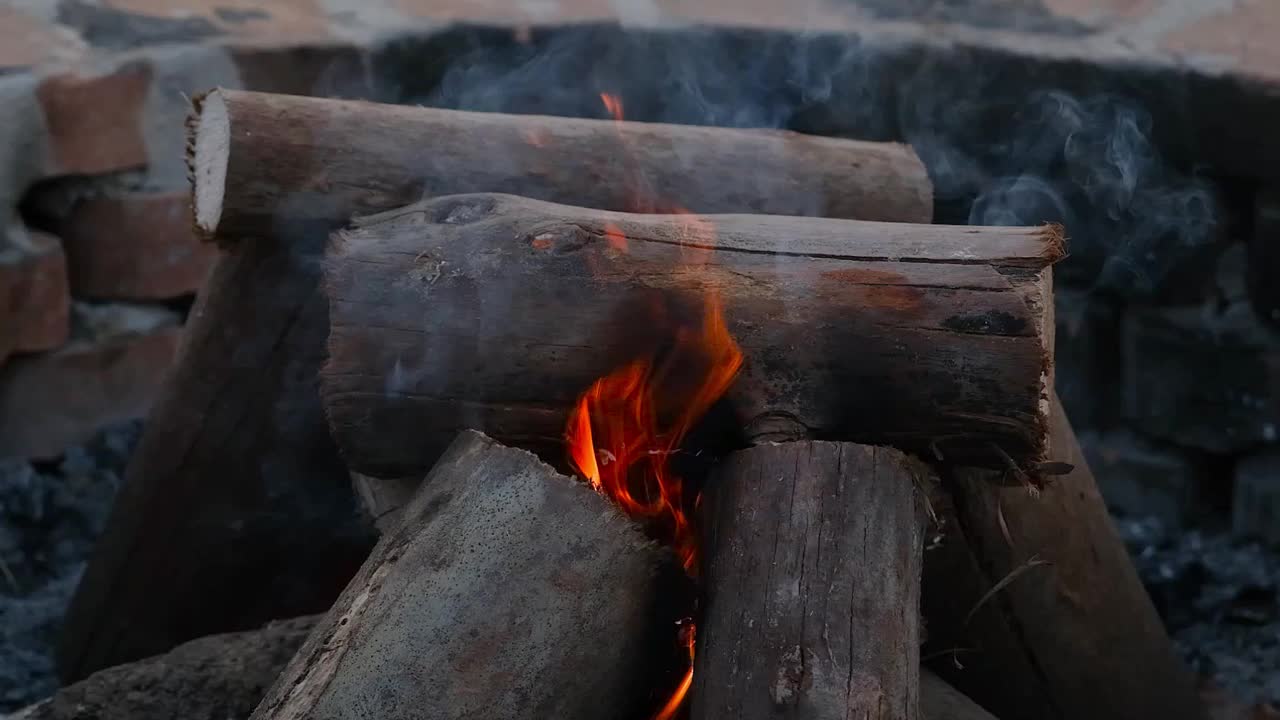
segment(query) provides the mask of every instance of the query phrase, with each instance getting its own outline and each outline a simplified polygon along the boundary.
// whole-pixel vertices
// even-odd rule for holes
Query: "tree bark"
[[[430,716],[436,718],[617,718],[630,717],[648,694],[656,654],[669,645],[668,626],[659,619],[661,567],[676,568],[669,555],[643,536],[640,529],[585,484],[560,475],[527,452],[503,447],[481,434],[466,431],[450,447],[404,511],[399,526],[384,538],[252,716],[256,719],[374,717],[389,720]]]
[[[271,619],[325,611],[377,540],[372,527],[358,516],[348,474],[330,439],[315,388],[328,331],[327,304],[319,288],[319,255],[327,234],[322,229],[281,227],[273,241],[242,245],[221,255],[188,319],[177,361],[152,409],[105,528],[69,608],[59,642],[59,668],[65,682],[80,680],[96,670],[166,652],[179,643],[214,633],[255,628]]]
[[[1044,718],[1118,720],[1137,717],[1200,720],[1205,716],[1191,675],[1178,658],[1119,538],[1064,412],[1055,395],[1050,422],[1052,456],[1075,467],[1035,495],[1026,489],[996,486],[984,471],[959,471],[945,494],[934,496],[932,506],[945,520],[942,546],[925,553],[925,611],[930,643],[926,653],[939,656],[933,668],[960,690],[1005,720]],[[1098,692],[1084,692],[1081,688],[1106,688]]]
[[[888,444],[1001,467],[1015,461],[1029,470],[1044,458],[1053,325],[1049,267],[1061,254],[1060,236],[1054,228],[964,228],[740,215],[691,217],[610,213],[499,195],[444,197],[364,220],[334,235],[326,265],[331,306],[329,360],[322,372],[322,396],[335,438],[349,465],[358,472],[390,478],[422,474],[460,427],[477,426],[504,441],[560,454],[566,413],[595,379],[636,357],[671,344],[679,331],[704,323],[703,296],[714,290],[722,300],[729,330],[745,354],[744,368],[729,397],[752,441],[807,436]]]
[[[9,720],[225,720],[241,720],[249,717],[269,686],[306,639],[319,617],[307,616],[271,624],[257,630],[208,636],[184,644],[165,654],[102,670],[79,682],[59,690],[53,696],[9,716]]]
[[[197,102],[190,147],[197,229],[207,236],[233,240],[272,235],[276,224],[303,221],[341,225],[354,215],[393,209],[426,197],[467,192],[504,192],[613,210],[662,211],[652,199],[660,197],[700,212],[762,212],[927,223],[932,219],[932,187],[922,164],[909,146],[808,136],[786,131],[717,128],[458,111],[216,89]]]
[[[918,717],[919,601],[924,516],[917,486],[928,470],[896,450],[844,443],[791,442],[753,447],[727,456],[709,481],[706,490],[705,569],[707,600],[697,646],[692,718],[914,719]]]

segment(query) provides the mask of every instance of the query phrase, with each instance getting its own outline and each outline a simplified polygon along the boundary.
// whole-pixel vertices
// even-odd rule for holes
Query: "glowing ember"
[[[699,496],[686,498],[683,480],[671,471],[669,461],[693,426],[728,390],[742,364],[742,353],[728,331],[718,294],[711,290],[704,295],[701,317],[672,324],[670,345],[633,360],[595,381],[578,399],[565,428],[568,453],[573,466],[599,492],[612,499],[628,515],[641,521],[651,532],[670,545],[689,575],[697,577],[699,557],[698,536],[692,521],[692,510],[698,506]],[[712,224],[672,205],[664,210],[682,215],[680,238],[686,269],[707,262],[714,251],[715,239]],[[696,628],[690,619],[681,624],[680,641],[688,649],[689,665],[682,680],[653,720],[669,720],[677,713],[692,683]],[[604,236],[613,250],[624,253],[628,250],[626,234],[613,223],[605,225]],[[617,120],[622,120],[622,101],[615,95],[600,94],[608,112]],[[654,202],[637,192],[634,211],[655,211]]]

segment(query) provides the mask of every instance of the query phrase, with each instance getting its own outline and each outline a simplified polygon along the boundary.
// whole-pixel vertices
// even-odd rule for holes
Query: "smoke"
[[[1094,289],[1136,297],[1160,292],[1162,282],[1212,248],[1220,211],[1205,179],[1167,159],[1155,141],[1157,121],[1139,97],[1089,71],[1068,66],[1041,68],[1015,58],[940,47],[923,47],[831,35],[802,36],[727,30],[625,31],[615,27],[590,27],[548,33],[523,41],[473,44],[448,64],[433,89],[408,101],[470,110],[607,117],[598,93],[616,93],[624,99],[628,119],[718,126],[787,128],[829,135],[910,142],[925,161],[935,185],[938,221],[1002,225],[1064,224],[1069,237],[1071,257],[1060,267],[1060,275]],[[1177,130],[1167,121],[1164,140],[1178,142]],[[1175,115],[1166,106],[1159,117],[1170,121]]]

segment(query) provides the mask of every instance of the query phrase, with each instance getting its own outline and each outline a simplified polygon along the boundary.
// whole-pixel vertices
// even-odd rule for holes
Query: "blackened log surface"
[[[1190,672],[1181,663],[1113,525],[1069,423],[1055,395],[1050,423],[1052,457],[1075,465],[1072,473],[1057,478],[1035,496],[1026,489],[995,486],[983,471],[962,471],[949,488],[949,497],[935,498],[932,507],[945,519],[943,547],[925,553],[925,612],[930,645],[925,652],[939,654],[932,667],[954,686],[1005,720],[1068,719],[1124,720],[1152,716],[1168,720],[1202,720],[1204,713]],[[989,590],[1013,573],[1018,573],[976,611],[972,610]]]
[[[182,348],[133,455],[111,515],[70,606],[60,640],[59,663],[64,680],[74,681],[102,668],[167,651],[180,642],[213,633],[254,628],[271,619],[324,611],[356,570],[376,539],[372,525],[359,516],[347,471],[330,441],[315,387],[328,330],[326,301],[319,291],[320,253],[326,233],[281,227],[273,241],[242,245],[220,257],[188,319]]]
[[[995,717],[930,671],[922,668],[920,674],[920,720],[996,720]]]
[[[59,690],[54,696],[11,716],[11,720],[231,720],[247,719],[282,669],[302,645],[319,617],[307,616],[271,624],[258,630],[209,636],[184,643],[165,654],[99,671],[86,679]]]
[[[375,476],[404,477],[423,473],[460,427],[479,427],[502,441],[562,453],[561,433],[572,402],[599,377],[670,342],[673,324],[699,322],[703,294],[715,290],[722,300],[729,331],[746,354],[744,369],[728,396],[751,438],[776,439],[779,429],[819,438],[887,444],[1003,467],[1008,458],[1026,465],[1043,460],[1053,327],[1049,267],[1062,253],[1056,228],[977,228],[751,215],[685,216],[612,213],[501,195],[467,195],[440,198],[359,221],[354,228],[335,233],[326,262],[332,331],[320,389],[335,439],[352,469]]]
[[[718,718],[913,719],[918,716],[919,598],[924,515],[917,484],[923,477],[922,467],[896,450],[845,443],[799,441],[758,446],[728,455],[709,481],[706,492],[705,583],[707,598],[697,649],[692,718],[698,720]]]
[[[230,124],[226,179],[212,196],[222,197],[218,222],[201,230],[228,240],[267,235],[280,222],[346,223],[351,216],[389,210],[426,197],[469,192],[501,192],[615,210],[659,211],[654,200],[663,199],[698,212],[760,212],[930,223],[933,209],[932,186],[923,165],[909,146],[800,135],[787,131],[717,128],[526,115],[469,112],[225,90],[217,92],[226,103]]]
[[[254,714],[255,720],[366,718],[389,720],[427,717],[443,719],[559,718],[589,720],[634,717],[647,700],[658,650],[669,648],[672,625],[657,618],[659,570],[671,557],[643,536],[638,527],[582,482],[559,475],[528,452],[501,446],[479,433],[466,431],[452,444],[403,513],[398,527],[387,533]]]

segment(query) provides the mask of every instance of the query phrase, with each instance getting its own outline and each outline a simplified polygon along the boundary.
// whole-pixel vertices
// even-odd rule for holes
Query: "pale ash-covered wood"
[[[932,187],[923,165],[909,146],[810,136],[779,130],[735,129],[447,110],[219,89],[197,100],[190,147],[197,227],[204,235],[230,241],[269,236],[278,225],[312,220],[342,225],[353,215],[386,210],[437,195],[470,192],[503,192],[614,210],[663,211],[652,200],[701,212],[761,212],[926,223],[932,218]]]
[[[421,475],[460,427],[478,427],[506,442],[560,453],[564,420],[576,397],[598,377],[669,342],[673,323],[701,321],[703,295],[714,290],[722,300],[729,331],[745,353],[745,365],[728,396],[753,441],[803,436],[893,445],[1001,467],[1011,460],[1029,466],[1044,459],[1047,400],[1052,352],[1052,309],[1049,267],[1063,252],[1057,228],[976,228],[743,215],[689,217],[614,213],[500,195],[444,197],[358,221],[354,227],[334,234],[325,264],[330,313],[329,359],[321,374],[321,394],[335,439],[353,470],[380,477]]]
[[[669,648],[671,626],[656,619],[660,569],[670,558],[606,500],[581,482],[558,474],[526,451],[503,447],[481,434],[467,430],[452,444],[404,511],[399,525],[386,535],[254,712],[254,720],[353,718],[404,719],[426,717],[445,719],[557,718],[589,720],[630,717],[652,689],[654,656]]]
[[[1075,466],[1069,474],[1056,478],[1037,494],[1013,487],[998,487],[987,472],[963,470],[949,485],[949,492],[933,497],[933,509],[945,519],[943,544],[925,554],[925,612],[931,653],[938,653],[935,668],[948,682],[1005,720],[1090,718],[1100,720],[1157,717],[1166,720],[1201,720],[1205,717],[1192,674],[1180,661],[1115,529],[1068,420],[1055,395],[1050,421],[1052,458]],[[978,602],[1012,573],[1018,573],[977,609]],[[958,649],[958,668],[947,651]]]
[[[797,441],[757,446],[730,454],[709,478],[705,493],[704,564],[706,604],[699,629],[692,708],[692,720],[794,718],[798,720],[914,720],[919,717],[919,610],[924,510],[917,484],[926,480],[926,468],[894,449],[843,443]]]

